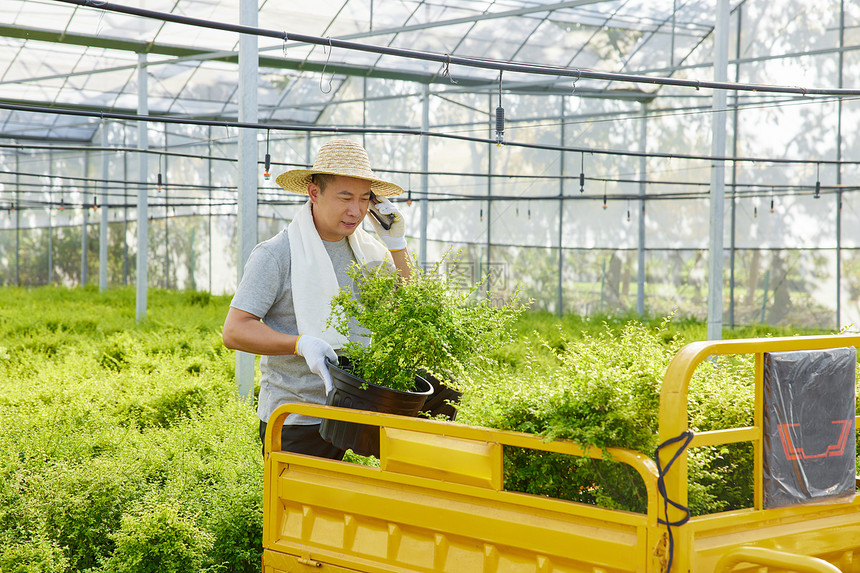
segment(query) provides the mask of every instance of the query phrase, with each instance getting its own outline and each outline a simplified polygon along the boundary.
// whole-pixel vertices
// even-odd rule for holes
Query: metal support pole
[[[486,230],[486,270],[479,275],[484,276],[490,272],[491,256],[491,219],[492,221],[491,211],[493,187],[493,157],[494,151],[492,146],[488,146],[488,167],[487,190],[487,211],[486,215],[487,219]],[[489,97],[489,117],[494,118],[493,98],[491,94]],[[485,292],[488,299],[491,287],[491,280],[488,279],[485,283]],[[489,137],[493,137],[494,132],[491,120],[490,125]]]
[[[428,263],[427,247],[429,215],[429,138],[426,134],[421,137],[421,167],[422,171],[421,180],[421,184],[422,196],[420,200],[420,230],[419,253],[419,264],[420,268],[426,270]],[[423,90],[422,105],[422,129],[425,133],[429,131],[429,103],[430,89],[429,85],[425,85]]]
[[[737,178],[737,162],[732,160],[730,219],[730,240],[729,259],[730,271],[729,326],[732,330],[735,326],[735,283],[736,279],[735,272],[736,244],[736,200]],[[739,135],[739,96],[737,91],[733,93],[733,112],[732,116],[733,128],[732,157],[737,157]],[[737,6],[736,47],[735,55],[740,54],[741,46],[742,12],[743,3]],[[735,64],[735,81],[739,81],[740,73],[740,62]]]
[[[16,169],[15,204],[14,203],[15,218],[15,285],[20,287],[20,207],[20,199],[19,195],[20,191],[20,151],[16,151],[15,159],[16,163]]]
[[[129,204],[128,191],[128,153],[122,153],[123,169],[123,230],[122,234],[123,240],[123,286],[127,286],[129,279],[128,232],[128,208]],[[128,133],[127,126],[123,126],[123,145],[128,148],[127,137]]]
[[[213,184],[212,169],[212,127],[208,125],[207,151],[208,149],[207,170],[207,182],[209,186],[208,195],[209,198],[208,205],[208,289],[211,294],[213,290],[212,278],[213,276],[212,268],[213,262],[212,210],[212,188]]]
[[[842,325],[841,312],[841,274],[842,267],[841,263],[842,247],[842,189],[836,192],[836,238],[837,242],[836,253],[836,331],[840,330]],[[843,100],[839,98],[837,102],[836,167],[836,184],[841,186],[842,182],[841,164],[842,156],[841,148],[842,140]],[[845,19],[844,0],[840,0],[839,32],[838,72],[838,87],[842,89],[844,76],[844,45]]]
[[[564,257],[563,244],[563,232],[564,194],[565,156],[564,151],[560,151],[559,165],[559,205],[558,228],[558,257],[557,314],[560,319],[563,315],[563,261]],[[560,115],[561,119],[560,124],[560,146],[564,147],[565,141],[565,96],[560,97]]]
[[[718,340],[722,338],[723,280],[723,265],[725,181],[725,165],[723,160],[713,160],[711,175],[710,234],[710,264],[708,298],[708,340]],[[714,76],[716,81],[726,81],[728,61],[728,36],[729,0],[718,0],[716,23],[714,31]],[[726,90],[719,89],[713,92],[713,124],[712,157],[724,157],[726,145]]]
[[[169,186],[167,185],[168,163],[168,156],[165,154],[159,161],[159,172],[162,173],[164,185],[163,184],[164,200],[164,232],[165,236],[164,243],[165,247],[164,264],[164,287],[166,290],[170,289],[170,283],[169,274],[170,270],[169,253]],[[163,150],[167,151],[168,142],[167,141],[168,135],[167,126],[165,126],[164,139],[164,143]]]
[[[240,128],[238,138],[239,196],[238,201],[238,248],[237,283],[241,280],[245,265],[257,241],[257,134],[255,130]],[[256,123],[258,119],[257,81],[258,67],[258,47],[257,36],[242,33],[239,40],[239,122]],[[236,373],[238,394],[245,399],[253,397],[255,366],[255,358],[253,354],[236,351]],[[257,26],[258,9],[256,0],[240,0],[240,24],[247,26]]]
[[[645,309],[645,293],[646,271],[645,251],[646,241],[645,216],[645,206],[647,167],[647,157],[643,154],[640,158],[640,173],[638,221],[637,262],[637,314],[644,317]],[[647,139],[648,107],[646,103],[642,105],[642,116],[640,124],[640,151],[644,154],[647,150]]]
[[[85,186],[82,198],[82,224],[81,247],[81,275],[80,286],[83,287],[88,283],[88,224],[89,208],[87,204],[87,199],[86,188]],[[85,179],[89,180],[90,176],[90,153],[87,149],[85,152],[85,163],[84,167]]]
[[[48,246],[47,279],[47,285],[51,285],[53,282],[53,236],[54,232],[53,221],[53,200],[54,202],[52,187],[49,191],[48,226]],[[48,150],[49,161],[49,165],[53,165],[53,155],[52,150]]]
[[[101,153],[102,177],[102,189],[100,205],[101,216],[100,221],[99,258],[99,288],[100,292],[104,292],[107,288],[108,252],[108,228],[109,224],[108,191],[108,154],[107,150],[108,144],[108,123],[102,122],[102,144],[103,150]]]
[[[148,260],[148,169],[148,124],[142,121],[138,123],[138,148],[142,151],[139,155],[139,184],[137,196],[137,246],[136,269],[136,320],[140,322],[146,318],[147,308]],[[148,115],[148,80],[146,66],[146,54],[140,53],[138,59],[138,113],[142,115]]]

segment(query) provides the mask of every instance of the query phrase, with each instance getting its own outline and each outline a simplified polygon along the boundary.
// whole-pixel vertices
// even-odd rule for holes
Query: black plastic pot
[[[349,360],[341,356],[338,365],[328,362],[333,384],[333,390],[328,396],[326,405],[407,416],[416,416],[428,397],[434,392],[429,382],[417,375],[415,379],[415,392],[405,392],[369,383],[347,371]],[[323,419],[319,429],[321,437],[341,449],[352,449],[355,453],[365,456],[379,456],[379,427],[327,419]]]
[[[463,392],[455,390],[428,372],[419,369],[419,375],[428,381],[431,385],[433,389],[433,394],[426,400],[419,413],[420,415],[435,418],[441,414],[450,420],[455,420],[457,413],[456,403],[458,405]]]

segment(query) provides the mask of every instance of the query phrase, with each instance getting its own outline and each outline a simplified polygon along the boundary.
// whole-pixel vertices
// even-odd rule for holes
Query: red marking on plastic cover
[[[852,426],[853,420],[834,420],[831,424],[840,424],[842,425],[839,437],[837,443],[829,445],[823,453],[815,454],[807,454],[803,448],[796,448],[793,443],[788,428],[791,427],[796,427],[800,424],[779,424],[778,429],[779,433],[787,460],[793,460],[808,459],[824,457],[837,457],[843,455]]]

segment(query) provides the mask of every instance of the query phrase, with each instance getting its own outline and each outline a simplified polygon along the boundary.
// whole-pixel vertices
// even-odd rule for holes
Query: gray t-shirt
[[[261,318],[263,322],[278,332],[290,334],[298,334],[291,287],[291,259],[288,233],[286,228],[276,236],[257,245],[252,252],[244,268],[243,277],[231,302],[231,306]],[[324,384],[320,376],[310,371],[304,358],[297,355],[270,355],[261,357],[260,366],[261,373],[260,390],[257,413],[260,420],[267,421],[275,409],[281,404],[293,402],[306,402],[324,404],[326,400]],[[347,239],[323,243],[331,259],[340,288],[347,286],[355,292],[354,283],[346,271],[356,259]],[[286,424],[306,425],[319,423],[319,419],[305,416],[289,415]],[[367,332],[351,324],[349,340],[364,340]]]

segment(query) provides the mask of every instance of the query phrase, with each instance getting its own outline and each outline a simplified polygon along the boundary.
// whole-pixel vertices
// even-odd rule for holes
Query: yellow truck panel
[[[282,405],[273,415],[267,428],[264,507],[263,560],[265,573],[296,571],[391,573],[462,573],[663,572],[667,567],[671,547],[672,571],[727,571],[738,569],[761,571],[860,572],[860,504],[858,500],[767,509],[761,509],[761,487],[757,481],[755,508],[695,517],[669,530],[658,519],[678,520],[684,513],[664,504],[657,485],[660,479],[655,461],[639,453],[622,449],[609,449],[613,460],[633,466],[643,479],[648,494],[647,513],[639,514],[504,490],[502,451],[508,446],[603,459],[603,451],[560,440],[546,442],[535,436],[445,422],[307,404]],[[660,433],[661,442],[687,431],[686,392],[690,376],[701,361],[714,354],[756,354],[757,397],[761,390],[759,362],[763,352],[856,346],[860,337],[830,336],[695,343],[682,349],[667,369],[661,394]],[[273,432],[290,412],[380,427],[380,467],[371,467],[279,451],[280,432]],[[750,440],[756,449],[756,465],[761,468],[761,400],[757,399],[756,425],[694,435],[689,448]],[[673,446],[660,451],[661,468],[677,452],[678,458],[664,478],[666,497],[685,505],[687,497],[686,451]]]

